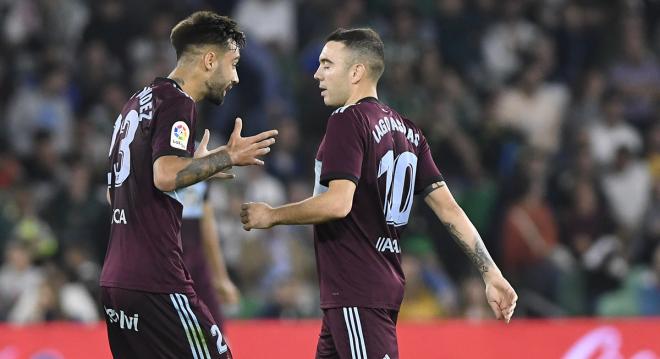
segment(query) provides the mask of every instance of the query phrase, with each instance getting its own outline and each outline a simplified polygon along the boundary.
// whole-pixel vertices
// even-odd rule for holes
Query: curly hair
[[[212,44],[228,48],[232,43],[241,49],[245,44],[245,34],[238,27],[237,22],[228,17],[209,11],[198,11],[181,21],[173,27],[170,37],[171,42],[176,52],[177,60],[194,46]]]

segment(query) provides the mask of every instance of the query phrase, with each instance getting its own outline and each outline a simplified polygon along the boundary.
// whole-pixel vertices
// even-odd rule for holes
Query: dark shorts
[[[396,332],[396,326],[398,311],[386,309],[354,307],[323,309],[323,320],[317,348],[316,359],[338,358],[343,359],[399,359]]]
[[[162,358],[229,359],[233,357],[218,327],[208,309],[195,294],[187,294],[175,293],[169,294],[153,293],[115,288],[101,287],[101,300],[106,313],[106,321],[110,346],[114,358],[128,359],[135,358]]]

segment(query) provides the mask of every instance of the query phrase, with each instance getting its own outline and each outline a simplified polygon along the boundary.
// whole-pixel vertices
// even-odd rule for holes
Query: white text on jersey
[[[125,213],[124,209],[114,209],[112,217],[112,223],[117,224],[127,224]]]
[[[399,248],[398,240],[384,237],[379,237],[376,244],[376,249],[377,247],[378,251],[383,252],[389,251],[391,253],[401,253],[400,246]]]
[[[141,121],[144,119],[151,120],[153,114],[152,107],[153,109],[152,96],[152,87],[149,86],[144,88],[138,95],[140,107],[139,110],[139,120]]]
[[[382,117],[374,127],[372,134],[376,142],[379,143],[384,135],[392,131],[397,131],[405,135],[408,141],[412,143],[416,146],[418,146],[420,137],[418,133],[414,133],[412,129],[405,126],[401,120],[390,117]]]

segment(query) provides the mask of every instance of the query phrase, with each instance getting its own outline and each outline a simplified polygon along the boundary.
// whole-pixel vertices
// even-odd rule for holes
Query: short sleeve
[[[434,183],[444,180],[432,157],[430,148],[423,134],[420,138],[418,154],[417,174],[416,174],[414,194],[418,194],[423,193],[428,187]]]
[[[194,125],[193,121],[195,114],[194,102],[191,99],[181,96],[163,103],[155,118],[155,127],[152,131],[152,160],[154,161],[161,156],[174,155],[181,157],[192,157],[194,150]]]
[[[320,184],[327,186],[331,180],[340,179],[345,179],[350,180],[357,184],[361,175],[362,164],[366,146],[366,136],[365,129],[360,119],[353,110],[349,109],[343,112],[338,112],[334,114],[329,118],[322,147],[322,167],[320,177]]]

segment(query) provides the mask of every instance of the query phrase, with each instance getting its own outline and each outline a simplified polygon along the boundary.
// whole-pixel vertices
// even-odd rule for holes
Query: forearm
[[[275,225],[291,225],[316,224],[330,221],[336,219],[343,218],[349,213],[350,209],[341,208],[339,201],[334,199],[326,192],[316,196],[311,197],[299,202],[285,205],[273,209],[273,217]]]
[[[496,275],[502,275],[499,269],[492,259],[481,238],[478,232],[467,216],[457,203],[453,199],[447,203],[440,204],[437,201],[429,200],[427,196],[427,202],[440,220],[445,226],[454,240],[469,258],[485,280],[487,276]]]
[[[154,165],[154,182],[156,187],[161,190],[167,192],[180,188],[186,187],[202,181],[221,171],[228,169],[233,165],[230,156],[224,149],[200,158],[187,158],[172,156],[165,156],[158,159]]]
[[[178,172],[177,172],[175,180],[175,187],[178,188],[186,187],[204,180],[219,172],[227,169],[232,166],[232,161],[227,151],[223,150],[204,157],[198,158],[193,158],[188,165]]]
[[[452,213],[441,220],[455,241],[469,258],[474,265],[484,277],[493,274],[497,275],[501,274],[499,269],[494,262],[484,244],[482,239],[474,226],[460,207],[457,207]]]

